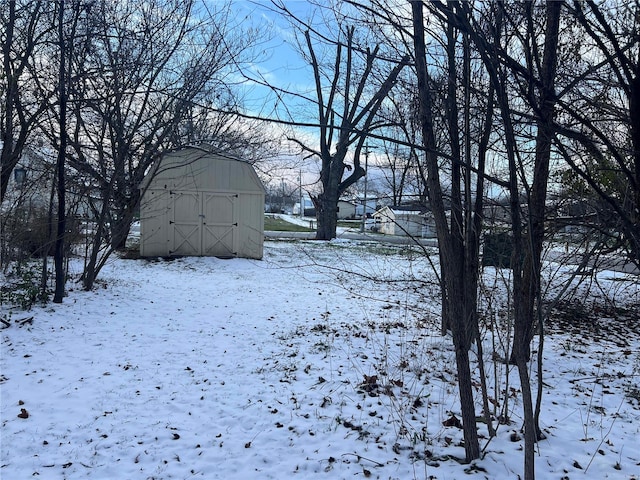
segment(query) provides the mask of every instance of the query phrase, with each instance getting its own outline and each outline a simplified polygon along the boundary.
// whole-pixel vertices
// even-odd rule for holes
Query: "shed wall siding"
[[[394,210],[388,207],[385,207],[374,214],[374,217],[380,220],[379,232],[384,234],[391,235],[409,236],[418,237],[430,236],[431,233],[430,224],[424,216],[418,213],[411,211],[400,211]]]
[[[169,190],[164,190],[148,189],[141,203],[140,213],[141,221],[141,229],[140,227],[141,239],[140,244],[142,256],[164,256],[168,255],[168,235],[169,215]]]
[[[197,255],[231,257],[262,258],[263,251],[264,207],[264,189],[253,168],[244,162],[217,156],[195,149],[186,149],[163,157],[154,177],[148,181],[147,189],[141,202],[141,256]]]

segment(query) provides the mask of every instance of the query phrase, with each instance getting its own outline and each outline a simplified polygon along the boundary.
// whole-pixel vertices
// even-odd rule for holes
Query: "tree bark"
[[[112,222],[111,235],[111,245],[114,250],[123,250],[126,246],[126,242],[134,216],[134,212],[140,201],[140,190],[131,191],[131,195],[126,200],[125,204],[120,206],[114,213],[115,218]]]
[[[66,213],[65,200],[66,196],[65,185],[65,161],[67,141],[67,135],[66,131],[67,125],[67,97],[66,84],[67,80],[66,63],[67,50],[64,35],[64,22],[65,4],[64,0],[59,0],[58,23],[59,47],[60,54],[59,77],[59,122],[60,140],[56,166],[57,178],[57,196],[58,200],[57,217],[57,230],[54,255],[55,275],[55,288],[53,302],[58,304],[63,301],[66,277],[64,269],[64,253],[66,222]]]
[[[336,237],[337,221],[337,205],[339,200],[340,194],[338,187],[340,179],[344,167],[340,168],[335,159],[332,163],[332,169],[327,176],[327,181],[323,183],[323,191],[315,198],[316,216],[318,222],[316,236],[316,240],[330,240]]]
[[[523,288],[521,299],[524,303],[523,318],[516,318],[514,336],[514,353],[521,354],[527,363],[530,359],[530,344],[534,335],[536,314],[535,316],[536,301],[540,292],[541,259],[545,230],[547,192],[551,149],[555,134],[554,120],[556,99],[555,94],[555,78],[557,67],[557,53],[560,18],[562,3],[557,1],[547,1],[546,24],[542,69],[539,73],[540,88],[538,94],[529,100],[537,114],[536,129],[534,174],[529,197],[528,236],[524,243]],[[529,3],[527,11],[531,23],[533,13]],[[512,353],[512,363],[518,362]],[[533,64],[529,68],[533,74]]]
[[[463,224],[463,208],[460,185],[462,178],[460,171],[460,156],[455,81],[455,38],[452,26],[447,29],[449,71],[450,81],[447,100],[448,122],[452,152],[452,219],[449,227],[443,199],[436,148],[431,95],[429,88],[429,75],[426,63],[426,48],[424,37],[423,2],[413,1],[412,6],[413,33],[419,102],[419,116],[425,150],[427,192],[436,226],[441,266],[441,273],[443,325],[451,329],[455,351],[464,439],[465,455],[467,463],[479,457],[480,451],[476,423],[475,406],[469,358],[469,350],[477,332],[476,295],[473,278],[478,274],[468,269],[470,265],[466,249],[474,247],[472,243],[465,243],[465,228],[472,226]]]

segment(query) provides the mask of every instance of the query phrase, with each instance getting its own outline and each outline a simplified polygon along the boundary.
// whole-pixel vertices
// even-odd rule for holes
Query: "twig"
[[[594,375],[592,376],[582,377],[569,380],[568,379],[569,383],[575,383],[581,381],[591,380],[595,382],[596,382],[600,379],[608,377],[605,375]],[[631,378],[640,376],[640,374],[624,374],[619,376],[621,377],[619,378]]]
[[[358,461],[362,459],[370,462],[379,467],[383,467],[385,466],[384,464],[379,462],[360,455],[355,453],[345,453],[341,455],[344,456],[342,457],[349,455],[357,457]]]
[[[27,317],[23,319],[17,320],[15,321],[21,326],[23,326],[28,323],[31,324],[33,324],[33,316],[29,317]]]
[[[604,442],[609,436],[612,430],[614,425],[617,418],[619,418],[619,413],[623,403],[624,403],[624,397],[620,403],[609,428],[606,434],[602,437],[593,454],[589,462],[584,471],[585,475],[593,461],[601,446]]]

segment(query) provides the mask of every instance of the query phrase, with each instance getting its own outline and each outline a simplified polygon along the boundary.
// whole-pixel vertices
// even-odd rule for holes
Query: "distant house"
[[[304,217],[316,217],[316,212],[315,207],[310,197],[302,197],[303,209],[303,213],[302,211]],[[300,215],[300,202],[295,202],[294,206],[292,211],[293,215]]]
[[[354,218],[356,206],[348,201],[339,200],[337,206],[337,219],[349,219]],[[303,197],[302,199],[304,207],[304,217],[316,217],[316,209],[311,197]],[[292,214],[298,216],[300,215],[300,202],[296,202],[293,207]]]
[[[53,159],[39,150],[25,147],[18,163],[13,170],[12,174],[8,179],[8,184],[5,199],[2,206],[4,216],[6,209],[26,208],[30,210],[41,210],[47,212],[50,201],[51,187],[55,171],[55,158]]]
[[[367,198],[366,203],[366,210],[365,207],[365,203],[364,198],[358,198],[353,201],[355,210],[354,214],[356,218],[361,218],[363,214],[363,211],[366,211],[367,218],[371,216],[375,213],[378,205],[378,198]]]
[[[253,258],[260,259],[263,255],[265,190],[253,167],[246,162],[198,147],[189,147],[164,154],[154,165],[150,174],[141,185],[143,192],[140,210],[140,251],[142,256],[209,256]]]
[[[356,212],[356,205],[350,202],[342,200],[339,200],[337,205],[338,209],[337,216],[338,219],[351,219],[355,218]]]
[[[398,235],[428,238],[435,236],[435,226],[430,214],[424,211],[405,209],[401,207],[391,207],[387,206],[375,212],[373,216],[376,221],[377,228],[380,233],[391,235]]]
[[[602,227],[606,228],[605,224],[599,214],[596,206],[586,199],[573,199],[564,201],[562,205],[558,206],[551,216],[549,224],[549,228],[561,233],[572,234],[585,234],[594,228]]]

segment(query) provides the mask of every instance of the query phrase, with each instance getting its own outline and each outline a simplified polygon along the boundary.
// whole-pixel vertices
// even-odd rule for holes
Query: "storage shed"
[[[155,164],[141,185],[142,193],[140,212],[140,252],[142,256],[215,256],[227,258],[234,257],[261,259],[263,255],[265,189],[253,168],[249,163],[198,147],[189,147],[164,154]]]
[[[435,228],[433,222],[428,213],[416,210],[409,210],[399,207],[389,207],[387,206],[375,212],[373,216],[376,220],[378,231],[383,234],[419,237],[431,237],[435,235]]]

